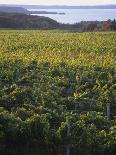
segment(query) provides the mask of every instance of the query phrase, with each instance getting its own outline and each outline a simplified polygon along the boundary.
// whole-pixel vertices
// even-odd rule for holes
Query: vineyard
[[[115,155],[116,139],[116,111],[115,76],[116,72],[115,68],[116,38],[116,32],[72,33],[54,30],[50,31],[41,31],[31,30],[25,31],[1,30],[0,33],[0,154],[3,155],[70,155]]]

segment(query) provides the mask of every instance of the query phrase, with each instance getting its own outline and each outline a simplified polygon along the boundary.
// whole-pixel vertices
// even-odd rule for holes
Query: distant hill
[[[8,6],[23,7],[26,9],[116,9],[116,4],[112,5],[102,5],[88,6],[73,6],[59,5],[9,5],[11,4],[7,5]],[[6,6],[5,4],[4,6]]]
[[[2,6],[1,4],[0,8],[0,12],[11,13],[17,13],[30,14],[61,14],[62,15],[66,13],[61,13],[53,12],[49,11],[51,12],[45,11],[30,11],[25,8],[23,7],[25,6],[10,6],[12,5],[8,6],[4,6],[6,5]]]
[[[24,14],[10,13],[5,13],[1,12],[0,15],[0,29],[55,29],[59,27],[59,23],[58,23],[55,21],[47,17],[39,16],[33,16]]]
[[[21,13],[28,14],[30,12],[26,9],[21,7],[15,6],[17,7],[5,6],[0,6],[0,12],[11,13]]]

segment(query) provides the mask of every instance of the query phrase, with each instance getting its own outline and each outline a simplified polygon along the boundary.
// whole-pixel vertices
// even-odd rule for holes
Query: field
[[[116,50],[116,34],[115,32],[107,33],[75,33],[66,33],[54,31],[1,31],[0,34],[0,60],[9,61],[9,60],[14,61],[17,59],[21,59],[24,63],[28,63],[32,61],[33,60],[37,60],[39,63],[44,62],[49,62],[54,65],[55,64],[62,62],[64,62],[70,65],[79,65],[92,66],[109,67],[113,66],[114,60],[114,54]]]
[[[1,30],[0,33],[0,152],[5,153],[5,150],[9,155],[22,154],[31,154],[34,150],[36,154],[44,155],[45,154],[50,155],[54,154],[58,155],[62,155],[66,154],[66,148],[70,145],[71,155],[98,155],[96,154],[105,155],[114,155],[116,142],[115,140],[116,136],[115,129],[116,129],[115,122],[115,115],[116,109],[115,100],[115,76],[116,32],[105,32],[83,33],[69,33],[61,31],[25,31]],[[108,114],[108,106],[110,109],[110,117]]]

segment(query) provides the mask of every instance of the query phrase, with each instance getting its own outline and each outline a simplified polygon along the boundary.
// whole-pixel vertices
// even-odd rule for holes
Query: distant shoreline
[[[37,10],[33,11],[35,10],[30,11],[30,10],[23,7],[13,6],[1,6],[0,4],[0,12],[7,13],[22,13],[30,15],[28,14],[32,15],[30,14],[39,14],[37,15],[42,14],[54,14],[65,15],[65,13],[63,12],[59,12],[59,14],[56,10],[55,12],[51,11],[38,11],[40,10],[35,11]]]
[[[24,7],[26,9],[116,9],[116,4],[101,5],[87,5],[75,6],[61,5],[24,5],[10,4],[0,4],[0,6],[4,6],[19,7]]]
[[[65,15],[65,13],[63,12],[60,13],[56,12],[43,11],[29,11],[29,14],[39,14],[37,15],[42,14],[54,14]]]
[[[61,5],[21,5],[11,4],[13,5],[9,4],[1,4],[0,6],[4,6],[19,7],[24,7],[26,9],[116,9],[116,4],[102,5],[93,5],[89,6],[91,5],[79,6],[75,6]]]

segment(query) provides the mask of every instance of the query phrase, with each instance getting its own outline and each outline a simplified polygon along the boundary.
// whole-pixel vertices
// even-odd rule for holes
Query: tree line
[[[0,29],[37,29],[41,30],[46,29],[44,30],[51,29],[57,29],[69,31],[85,32],[102,31],[116,31],[116,20],[100,21],[83,21],[79,23],[71,24],[62,24],[55,21],[51,19],[46,17],[36,16],[29,15],[17,13],[2,13],[1,11],[0,16]]]

